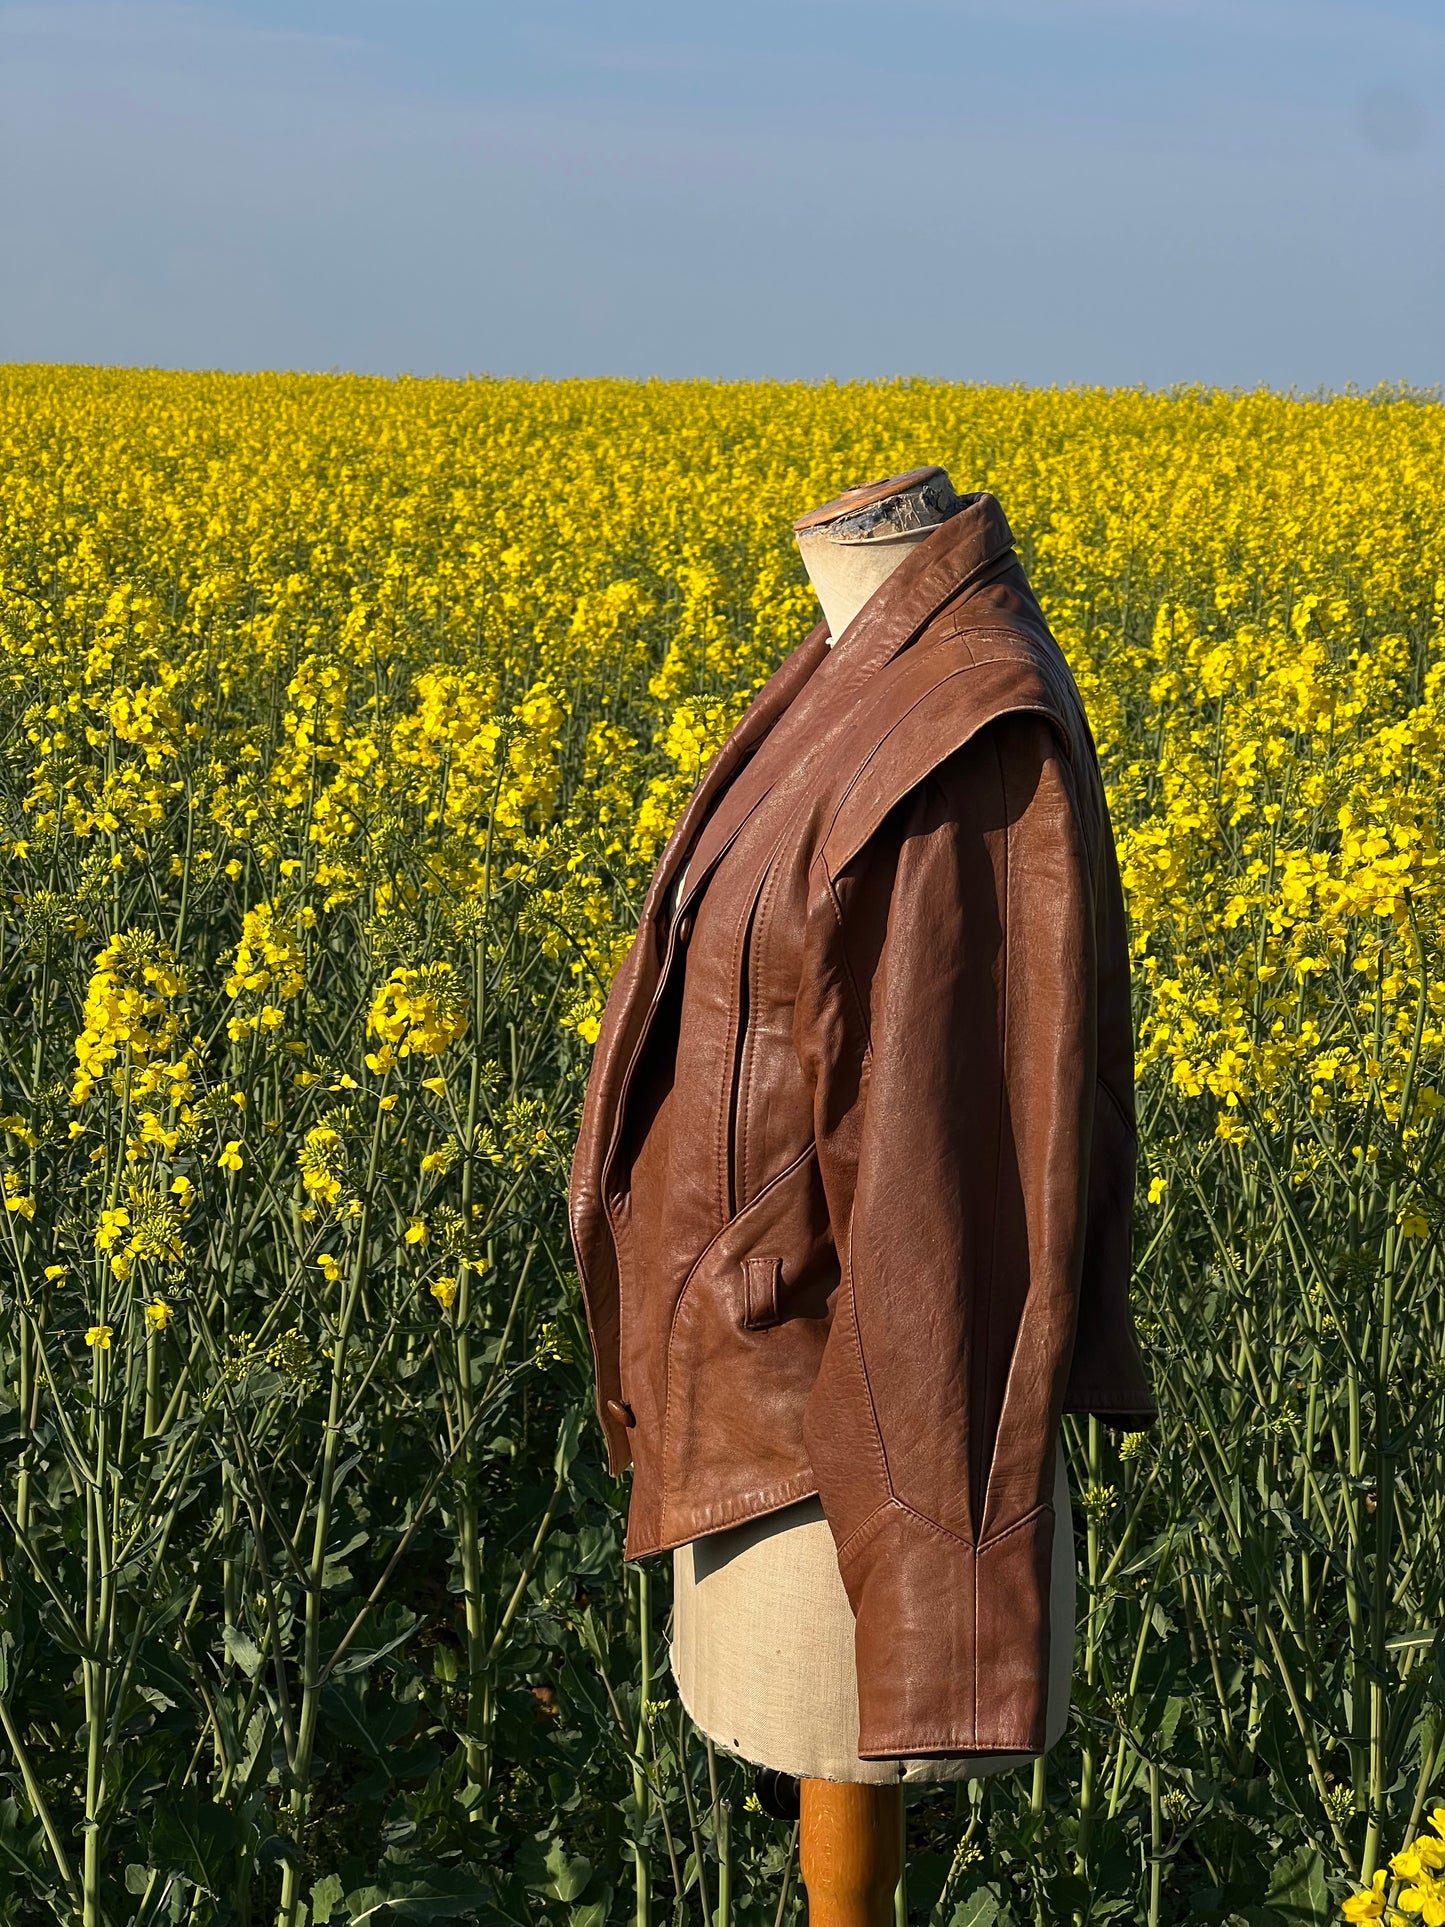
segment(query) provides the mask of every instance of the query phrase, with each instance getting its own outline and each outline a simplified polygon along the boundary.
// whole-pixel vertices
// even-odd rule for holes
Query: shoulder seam
[[[826,877],[832,880],[835,873],[826,856],[827,845],[850,798],[889,740],[915,712],[932,698],[944,684],[995,661],[1007,661],[1011,658],[989,658],[981,662],[972,662],[950,671],[918,696],[901,715],[894,719],[863,760],[846,785],[817,841],[820,860]],[[951,754],[966,744],[983,728],[1007,715],[1036,714],[1054,722],[1067,754],[1067,722],[1060,707],[1045,686],[1041,694],[1044,699],[1006,703],[979,716],[972,725],[944,754]]]

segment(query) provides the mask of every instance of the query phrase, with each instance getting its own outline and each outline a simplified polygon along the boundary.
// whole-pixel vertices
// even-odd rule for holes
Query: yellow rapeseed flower
[[[5,1210],[32,1219],[35,1214],[35,1199],[24,1191],[23,1182],[14,1171],[6,1171],[3,1178],[3,1201]]]
[[[397,968],[376,994],[368,1019],[368,1033],[380,1036],[401,1060],[413,1054],[436,1057],[466,1032],[469,1000],[464,986],[449,963],[442,962],[419,968]]]

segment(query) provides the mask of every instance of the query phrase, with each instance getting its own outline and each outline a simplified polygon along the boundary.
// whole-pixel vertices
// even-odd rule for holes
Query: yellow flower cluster
[[[317,1125],[307,1132],[299,1158],[299,1165],[304,1187],[309,1196],[323,1206],[334,1208],[342,1200],[347,1171],[345,1144],[340,1133],[329,1125]],[[324,1255],[317,1261],[329,1282],[335,1282],[341,1273],[334,1256]]]
[[[450,962],[442,962],[417,968],[398,967],[377,993],[368,1018],[368,1034],[382,1038],[381,1050],[367,1055],[367,1067],[376,1072],[386,1072],[394,1062],[415,1055],[437,1057],[466,1032],[469,1004],[466,990]]]
[[[27,1218],[33,1218],[35,1210],[35,1199],[26,1193],[23,1181],[15,1171],[6,1171],[3,1178],[3,1204],[6,1212],[19,1214]]]
[[[263,901],[246,911],[231,973],[224,982],[228,998],[243,999],[247,1008],[231,1018],[227,1029],[233,1041],[253,1032],[280,1029],[285,1023],[284,1003],[297,999],[305,988],[305,956],[294,935],[281,918],[273,904]],[[315,911],[306,905],[297,921],[314,925]]]
[[[70,1101],[78,1107],[89,1101],[97,1080],[111,1073],[133,1098],[161,1092],[182,1103],[192,1089],[193,1065],[189,1054],[180,1048],[183,1028],[175,1004],[186,984],[171,952],[147,931],[130,931],[113,939],[98,954],[84,1002],[84,1027],[75,1043],[76,1068]]]
[[[1420,1920],[1427,1927],[1445,1927],[1445,1807],[1436,1807],[1428,1819],[1436,1837],[1421,1834],[1411,1846],[1391,1856],[1388,1869],[1376,1869],[1370,1888],[1344,1901],[1342,1910],[1345,1920],[1352,1923],[1386,1921],[1389,1927],[1408,1927],[1409,1922]],[[1392,1906],[1385,1895],[1392,1878],[1401,1884]]]
[[[128,1186],[127,1206],[106,1207],[100,1214],[94,1236],[96,1249],[109,1255],[109,1267],[114,1276],[123,1281],[129,1278],[138,1262],[149,1260],[164,1263],[179,1263],[184,1255],[181,1239],[185,1221],[186,1197],[180,1186],[173,1186],[170,1195],[151,1179]]]

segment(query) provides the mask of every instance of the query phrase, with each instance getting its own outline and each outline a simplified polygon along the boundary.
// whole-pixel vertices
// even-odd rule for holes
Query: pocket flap
[[[741,1261],[744,1286],[744,1324],[752,1329],[778,1323],[783,1261],[779,1257],[749,1256]]]

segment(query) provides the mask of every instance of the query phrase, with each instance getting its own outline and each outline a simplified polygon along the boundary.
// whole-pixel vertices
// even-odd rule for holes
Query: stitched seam
[[[735,772],[731,766],[737,763],[742,753],[737,742],[737,730],[741,728],[741,720],[719,751],[713,764],[703,772],[659,859],[653,883],[644,902],[644,915],[656,915],[676,880],[676,858],[696,832],[698,816],[704,806],[705,791],[714,796]]]
[[[887,1502],[925,1528],[966,1552],[980,1555],[1037,1521],[1042,1513],[1054,1511],[1052,1500],[1042,1501],[1013,1524],[993,1534],[985,1541],[974,1543],[900,1499],[895,1497]],[[869,1514],[870,1520],[877,1515]]]
[[[739,1062],[737,1100],[737,1164],[734,1187],[736,1208],[744,1208],[748,1192],[749,1095],[752,1087],[756,1053],[752,1047],[756,1033],[752,1022],[761,975],[761,931],[770,901],[779,886],[781,867],[775,861],[786,833],[781,831],[767,857],[763,883],[755,904],[744,962],[749,977],[748,994],[742,1013],[743,1034],[739,1042]]]
[[[1001,998],[1000,1079],[995,1120],[996,1139],[993,1196],[997,1201],[1000,1192],[1006,1093],[1008,1088],[1009,1016],[1013,928],[1010,899],[1012,879],[1011,833],[1006,830],[1003,849],[1004,876],[1003,883],[1004,919]],[[987,1408],[993,1297],[996,1284],[998,1221],[996,1209],[990,1223],[990,1241],[983,1310],[982,1353],[984,1389],[984,1409],[979,1415],[983,1430],[987,1432],[989,1414]],[[988,1463],[981,1465],[976,1510],[971,1522],[976,1542],[981,1536],[992,1467],[992,1451]],[[1008,792],[997,741],[993,744],[997,774],[1002,797],[1004,822],[1008,823]]]
[[[986,728],[1007,716],[1022,715],[1038,715],[1055,725],[1054,732],[1068,755],[1064,732],[1064,722],[1057,708],[1042,702],[1008,704],[977,719],[970,727],[935,758],[923,775],[928,775],[945,759],[967,745]],[[905,723],[912,714],[929,696],[919,698],[877,744],[845,791],[820,842],[820,851],[825,848],[833,833],[846,802],[874,760],[879,755],[893,733]],[[843,868],[856,852],[855,848],[838,868]],[[951,674],[961,675],[967,672],[959,669]],[[856,848],[861,848],[865,837]],[[935,689],[943,687],[941,682]]]
[[[881,1470],[885,1489],[890,1498],[895,1497],[893,1484],[870,1378],[862,1345],[854,1278],[854,1260],[855,1238],[850,1224],[847,1283],[849,1297],[850,1325],[854,1348],[867,1400],[872,1427],[874,1446]]]
[[[738,979],[745,950],[751,909],[749,905],[749,913],[741,919],[735,936],[729,975],[729,1021],[725,1041],[733,1046],[725,1055],[726,1079],[718,1114],[714,1165],[718,1176],[718,1202],[721,1221],[727,1222],[736,1203],[732,1194],[732,1148],[731,1139],[734,1117],[734,1106],[740,1069],[738,1054],[741,1048],[739,1033],[744,1017],[745,993],[738,991]]]
[[[941,1540],[973,1558],[976,1566],[980,1558],[1007,1539],[1037,1524],[1046,1513],[1056,1518],[1052,1500],[1042,1502],[1014,1524],[981,1543],[972,1544],[894,1496],[875,1509],[836,1551],[840,1567],[855,1543],[884,1512],[893,1511],[905,1515]],[[972,1695],[966,1727],[961,1729],[973,1735],[977,1733],[980,1681],[980,1643],[981,1635],[980,1588],[976,1578],[972,1587],[973,1639]],[[917,1740],[909,1750],[921,1748],[926,1742]],[[981,1750],[1009,1750],[989,1748]]]
[[[845,926],[841,908],[833,881],[823,864],[824,885],[837,927],[842,973],[852,995],[864,1040],[865,1061],[871,1054],[871,1026],[867,1009],[848,954]]]
[[[1016,660],[1008,657],[985,658],[984,662],[972,661],[949,671],[919,694],[903,713],[892,724],[870,751],[844,790],[819,841],[820,845],[826,843],[849,797],[891,736],[904,725],[917,709],[929,701],[950,682],[968,674],[971,670],[995,661]],[[980,721],[969,731],[970,735],[983,725]]]
[[[755,1260],[749,1257],[742,1260],[740,1266],[743,1289],[743,1327],[751,1327],[754,1321],[754,1297],[753,1268]]]
[[[679,1531],[662,1513],[656,1532],[644,1542],[637,1542],[634,1550],[624,1552],[624,1560],[631,1563],[671,1551],[700,1537],[764,1517],[788,1505],[818,1494],[810,1468],[785,1480],[755,1489],[741,1498],[713,1508],[687,1507],[683,1515],[692,1522]]]
[[[719,1109],[715,1164],[719,1174],[720,1217],[725,1224],[742,1209],[734,1159],[734,1134],[739,1113],[748,1023],[748,987],[744,967],[750,954],[752,933],[764,879],[760,875],[734,939],[729,975],[729,1020],[727,1029],[726,1080]]]
[[[782,1263],[781,1258],[754,1255],[742,1260],[744,1283],[744,1322],[751,1329],[762,1329],[780,1322],[779,1297]]]
[[[1096,1076],[1097,1087],[1105,1094],[1112,1104],[1129,1134],[1137,1140],[1137,1124],[1130,1119],[1121,1099],[1114,1091],[1106,1079],[1101,1076]]]
[[[836,1549],[836,1557],[841,1563],[856,1543],[883,1514],[895,1510],[906,1510],[896,1498],[890,1497],[880,1502]]]
[[[974,1583],[972,1587],[973,1628],[972,1633],[972,1693],[971,1702],[967,1709],[967,1729],[976,1736],[978,1723],[980,1671],[979,1658],[981,1635],[981,1620],[976,1566],[977,1554],[975,1550],[975,1564]]]
[[[919,706],[927,702],[948,683],[974,670],[1000,663],[1017,664],[1021,661],[1028,661],[1030,665],[1039,669],[1040,679],[1047,685],[1049,679],[1032,659],[1016,651],[981,657],[974,655],[971,643],[969,649],[970,660],[948,671],[925,689],[893,723],[880,741],[869,753],[863,764],[848,784],[821,840],[825,841],[850,793],[891,734],[905,722]],[[961,631],[941,641],[958,642],[964,633],[981,637],[1014,637],[1015,633],[1005,628],[994,627],[985,629]],[[984,718],[985,722],[1007,711],[997,711]],[[1061,714],[1058,719],[1062,723],[1064,719]]]
[[[1037,1523],[1045,1512],[1055,1516],[1055,1510],[1052,1500],[1041,1501],[1041,1503],[1010,1526],[1002,1529],[977,1545],[977,1552],[981,1555],[989,1551],[1006,1539]]]
[[[900,1501],[901,1508],[917,1523],[944,1539],[966,1551],[976,1553],[979,1548],[975,1542],[956,1532],[904,1501]]]
[[[886,1734],[875,1740],[867,1753],[859,1753],[860,1758],[876,1762],[896,1758],[908,1759],[936,1752],[958,1753],[969,1756],[991,1756],[995,1754],[1017,1754],[1023,1759],[1038,1758],[1038,1750],[1024,1745],[976,1739],[967,1728],[961,1726],[931,1734],[916,1735],[910,1731],[893,1737]]]

